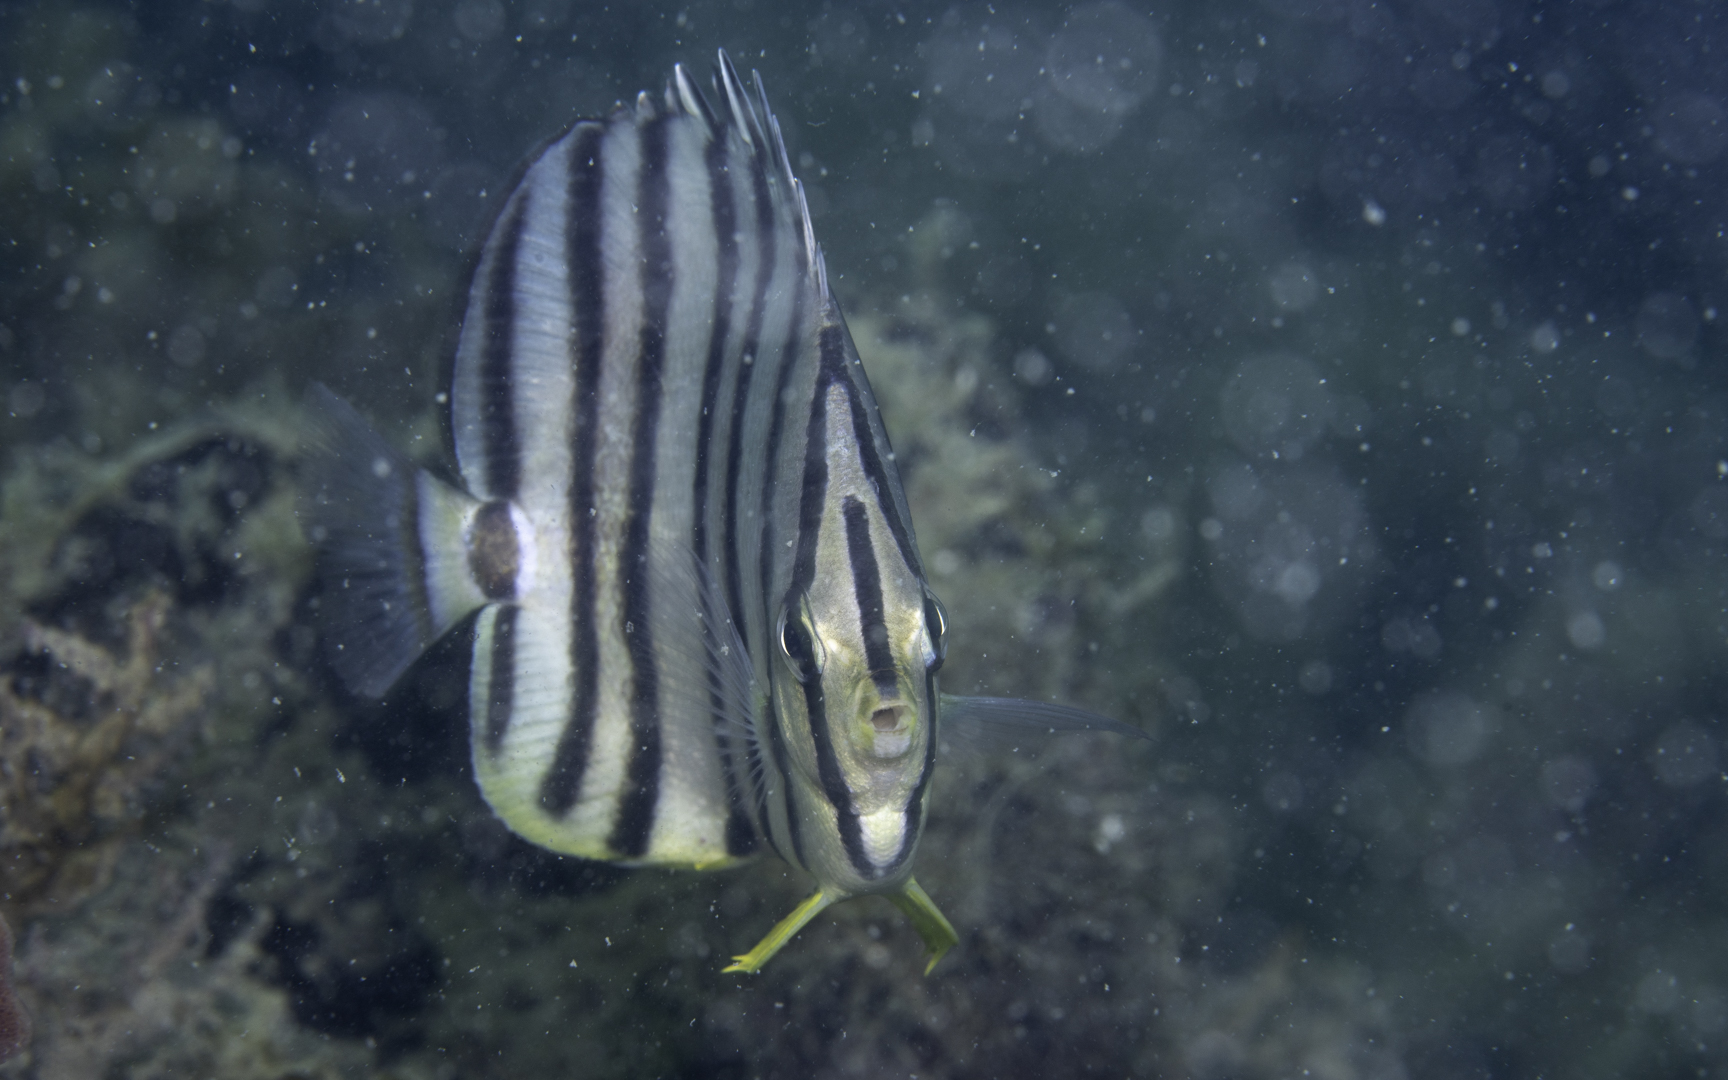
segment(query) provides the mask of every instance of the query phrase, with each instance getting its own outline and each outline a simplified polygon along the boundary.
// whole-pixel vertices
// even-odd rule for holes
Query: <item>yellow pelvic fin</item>
[[[956,931],[914,879],[909,878],[902,890],[887,897],[911,920],[929,952],[929,958],[925,971],[927,976],[946,952],[959,942]]]
[[[925,970],[927,976],[939,960],[959,941],[956,931],[914,879],[909,879],[899,892],[888,894],[887,898],[907,916],[925,944],[929,957]],[[819,889],[773,927],[765,937],[748,953],[734,957],[734,963],[723,969],[724,972],[756,973],[819,913],[843,897]]]
[[[812,919],[840,897],[819,889],[772,928],[768,934],[748,953],[734,958],[734,963],[722,970],[725,972],[756,973]],[[939,912],[935,918],[941,919]]]

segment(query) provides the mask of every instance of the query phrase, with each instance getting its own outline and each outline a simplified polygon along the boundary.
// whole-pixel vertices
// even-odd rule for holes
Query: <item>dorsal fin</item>
[[[824,303],[830,305],[830,314],[834,304],[834,298],[829,286],[829,282],[826,270],[824,254],[819,244],[814,244],[813,249],[813,258],[812,265],[818,291]]]
[[[658,100],[644,90],[631,102],[620,102],[613,111],[612,122],[645,124],[663,115],[682,115],[701,120],[710,138],[725,139],[730,131],[736,131],[746,151],[767,170],[779,203],[792,209],[794,227],[799,230],[805,268],[824,304],[832,301],[824,260],[814,236],[806,190],[793,169],[781,126],[770,105],[761,73],[753,70],[751,84],[745,84],[728,53],[722,48],[717,54],[713,83],[714,90],[725,101],[725,109],[718,112],[682,63],[676,65]]]
[[[793,172],[780,125],[769,104],[761,74],[753,69],[754,101],[745,92],[727,53],[719,50],[715,81],[716,89],[725,95],[730,106],[731,122],[737,126],[755,153],[762,152],[761,132],[764,127],[781,173],[794,202],[807,266],[815,281],[818,292],[825,302],[831,298],[824,261],[811,224],[807,197],[803,185]],[[676,65],[664,93],[667,111],[702,119],[711,137],[719,137],[724,125],[682,63]]]
[[[827,299],[825,271],[819,271],[820,261],[809,214],[808,202],[801,182],[794,173],[779,121],[769,105],[765,85],[760,72],[752,70],[756,98],[774,154],[785,182],[794,199],[803,242],[806,268],[818,281],[820,295]]]
[[[747,143],[753,147],[763,147],[766,143],[761,121],[757,115],[749,94],[725,49],[721,49],[718,54],[716,76],[716,88],[726,99],[734,124]]]
[[[792,186],[798,183],[791,165],[780,125],[769,105],[765,87],[760,71],[752,71],[755,93],[771,147],[786,181]]]
[[[702,119],[711,133],[718,131],[719,122],[708,101],[683,65],[676,63],[672,80],[667,89],[668,107],[682,110],[685,114]]]

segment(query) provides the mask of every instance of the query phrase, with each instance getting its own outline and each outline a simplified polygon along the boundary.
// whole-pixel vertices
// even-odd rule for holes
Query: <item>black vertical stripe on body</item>
[[[897,681],[892,652],[889,646],[880,576],[871,538],[867,511],[863,503],[849,494],[842,503],[848,554],[869,672],[884,695],[897,694]]]
[[[479,375],[479,407],[486,468],[487,494],[493,499],[512,500],[519,490],[521,475],[521,452],[514,399],[515,299],[516,265],[529,202],[528,192],[524,189],[502,224],[484,301],[484,337]]]
[[[796,559],[787,603],[807,589],[814,576],[814,551],[828,479],[825,438],[827,372],[820,366],[813,386],[809,425],[807,429],[796,543]],[[806,285],[801,273],[794,289],[792,317],[781,354],[783,358],[774,393],[765,456],[770,477],[778,467],[779,451],[784,432],[785,412],[791,380],[798,370]],[[771,483],[764,486],[761,506],[765,540],[761,550],[761,583],[765,590],[772,580],[770,573],[773,550],[780,539],[772,534],[772,503],[776,487]],[[798,261],[802,270],[804,259],[800,254]]]
[[[598,390],[603,344],[599,198],[602,172],[599,151],[603,127],[594,123],[577,128],[570,156],[570,194],[566,236],[573,323],[573,443],[569,500],[571,587],[570,656],[573,681],[570,715],[560,736],[552,765],[542,781],[540,797],[543,808],[555,818],[565,815],[578,797],[591,746],[598,701],[598,637],[595,618],[597,584],[593,473],[598,427]]]
[[[500,751],[507,735],[513,707],[515,662],[514,628],[519,609],[514,603],[497,607],[493,622],[491,646],[488,661],[488,694],[484,732],[484,744],[488,752],[495,755]]]
[[[706,148],[705,159],[710,181],[711,213],[718,245],[717,283],[709,351],[705,363],[695,452],[696,458],[693,492],[693,547],[698,566],[706,570],[708,554],[709,451],[730,331],[730,310],[734,301],[739,262],[736,232],[736,213],[731,182],[726,169],[726,141],[716,136]]]
[[[837,381],[846,380],[843,351],[831,350],[827,326],[820,336],[819,366],[813,389],[810,415],[806,431],[805,466],[802,479],[799,527],[791,588],[793,597],[808,589],[813,580],[821,514],[825,502],[828,478],[826,459],[827,439],[827,408],[828,388]],[[847,397],[856,398],[851,385],[847,383]]]
[[[711,445],[730,334],[730,316],[735,297],[739,267],[736,213],[732,184],[726,168],[727,144],[725,138],[712,135],[703,155],[710,182],[710,212],[718,246],[716,284],[708,354],[705,362],[695,452],[695,466],[692,497],[693,519],[693,556],[699,581],[711,580],[709,538]],[[725,839],[727,855],[744,856],[757,848],[756,831],[745,810],[719,672],[710,669],[708,676],[710,710],[728,805]],[[708,626],[718,626],[720,620],[739,617],[737,612],[704,610]],[[713,127],[712,115],[698,93],[697,99]],[[709,596],[714,590],[704,590],[704,607]]]
[[[727,560],[727,598],[731,608],[743,617],[742,574],[743,551],[738,538],[739,520],[738,501],[743,462],[743,443],[753,380],[760,356],[760,338],[765,317],[767,296],[778,262],[775,213],[761,162],[754,155],[748,159],[751,176],[757,223],[758,263],[751,308],[741,348],[741,361],[732,401],[732,421],[728,437],[723,545]],[[770,457],[763,465],[771,474],[774,464]]]
[[[649,587],[650,531],[657,475],[657,437],[662,404],[667,324],[674,278],[673,258],[667,220],[671,180],[667,164],[671,128],[666,117],[660,117],[643,129],[636,204],[639,239],[642,316],[636,373],[638,382],[628,494],[628,516],[621,564],[626,643],[632,662],[631,738],[625,784],[608,847],[623,856],[638,857],[646,852],[651,836],[659,793],[662,750],[658,661],[654,649],[652,595]]]
[[[734,387],[726,458],[722,550],[726,565],[726,600],[735,617],[748,621],[750,615],[743,604],[742,581],[743,552],[739,540],[739,487],[742,469],[743,443],[752,381],[766,309],[767,294],[778,262],[774,210],[762,165],[753,156],[748,159],[756,218],[757,266],[750,311],[741,345],[741,361]],[[755,788],[756,819],[778,855],[787,857],[769,828],[766,782]],[[747,744],[747,768],[754,777],[765,767],[756,740]],[[778,739],[776,707],[770,693],[764,722]],[[776,754],[775,766],[779,769],[783,788],[791,783],[782,755]]]
[[[785,409],[790,383],[799,366],[799,344],[803,330],[803,307],[807,285],[803,274],[799,272],[794,281],[792,309],[786,337],[778,353],[780,364],[771,403],[769,428],[763,458],[765,471],[770,481],[763,484],[759,510],[763,536],[759,552],[759,587],[765,595],[772,582],[772,558],[780,539],[774,532],[773,500],[777,489],[773,479],[778,469],[779,447],[783,434]],[[802,849],[792,786],[783,746],[776,744],[778,763],[782,774],[791,845],[797,865],[807,866]],[[778,719],[770,696],[770,722],[778,735]],[[801,507],[800,535],[807,531],[802,521],[805,508]],[[822,460],[823,481],[826,485],[826,456]],[[800,592],[795,584],[785,603]],[[820,404],[822,397],[819,384],[814,398]],[[801,253],[798,260],[800,270],[805,269]],[[806,472],[809,467],[807,447]]]

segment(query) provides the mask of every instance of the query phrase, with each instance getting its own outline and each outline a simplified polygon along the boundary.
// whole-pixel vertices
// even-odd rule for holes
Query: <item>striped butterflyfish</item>
[[[814,878],[817,891],[728,970],[756,971],[820,910],[841,899],[883,893],[910,917],[935,962],[958,938],[912,875],[937,749],[937,724],[1065,729],[1124,726],[1062,706],[938,695],[948,627],[942,606],[928,585],[889,440],[812,234],[808,207],[758,75],[749,87],[721,52],[710,96],[679,66],[660,101],[645,93],[604,120],[580,120],[533,158],[498,210],[472,278],[445,405],[461,483],[415,468],[324,387],[310,391],[308,515],[319,554],[326,641],[335,671],[358,693],[381,696],[434,640],[471,618],[470,717],[473,770],[485,801],[512,831],[557,853],[642,865],[722,868],[766,848]]]

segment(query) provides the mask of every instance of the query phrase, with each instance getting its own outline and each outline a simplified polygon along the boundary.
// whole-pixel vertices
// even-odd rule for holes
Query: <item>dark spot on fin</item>
[[[513,599],[519,567],[519,546],[517,533],[508,503],[496,500],[483,504],[475,514],[468,546],[469,566],[477,584],[488,600]]]

